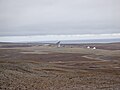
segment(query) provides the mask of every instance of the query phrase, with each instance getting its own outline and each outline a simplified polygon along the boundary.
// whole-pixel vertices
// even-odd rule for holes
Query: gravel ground
[[[0,49],[0,90],[120,90],[120,59],[118,55],[120,53],[117,53],[117,56],[115,55],[112,56],[98,55],[91,53],[92,54],[71,53],[62,53],[54,52],[46,54],[24,54],[19,52],[24,51],[25,50],[21,49]],[[88,57],[86,59],[85,55],[86,56]],[[105,57],[106,61],[103,57]]]

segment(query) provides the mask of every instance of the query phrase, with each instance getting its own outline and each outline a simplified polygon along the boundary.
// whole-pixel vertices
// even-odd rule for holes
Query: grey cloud
[[[120,11],[120,4],[119,6],[120,1],[118,0],[73,0],[75,1],[71,0],[0,0],[0,36],[19,35],[24,35],[53,34],[78,34],[97,33],[120,33],[120,14],[119,9]]]

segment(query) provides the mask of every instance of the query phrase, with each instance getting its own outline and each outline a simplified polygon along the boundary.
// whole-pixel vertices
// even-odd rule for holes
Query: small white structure
[[[96,48],[97,47],[93,47],[94,51]]]
[[[88,50],[90,47],[91,46],[87,46]]]
[[[44,46],[49,46],[51,44],[44,44]]]
[[[58,44],[57,47],[60,47],[60,44]]]

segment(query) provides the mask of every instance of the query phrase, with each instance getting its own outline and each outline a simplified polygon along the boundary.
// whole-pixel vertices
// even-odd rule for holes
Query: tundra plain
[[[59,48],[56,47],[56,45],[39,45],[33,44],[35,45],[29,44],[15,44],[1,43],[0,46],[0,90],[120,90],[120,43],[102,44],[90,44],[78,45],[80,44],[74,45],[63,45]],[[85,47],[89,45],[90,47],[96,46],[97,49],[93,50],[92,48],[88,49]]]

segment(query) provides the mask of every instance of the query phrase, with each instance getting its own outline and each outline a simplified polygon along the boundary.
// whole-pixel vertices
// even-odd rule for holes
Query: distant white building
[[[87,46],[88,50],[90,47],[91,46]]]
[[[44,44],[44,46],[49,46],[51,44]]]
[[[58,44],[57,47],[60,47],[60,44]]]
[[[93,49],[96,49],[96,47],[93,47]]]

